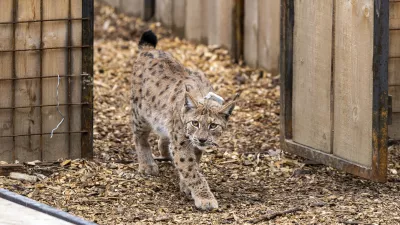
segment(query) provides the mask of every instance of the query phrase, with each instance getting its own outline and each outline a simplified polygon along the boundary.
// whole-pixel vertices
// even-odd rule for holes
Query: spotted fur
[[[224,129],[235,105],[235,100],[222,105],[214,100],[205,100],[204,98],[209,92],[213,92],[212,86],[201,71],[193,71],[186,68],[168,53],[155,49],[157,41],[153,32],[149,31],[142,36],[139,47],[141,51],[134,65],[131,104],[132,102],[132,126],[139,164],[139,171],[145,174],[158,175],[158,167],[152,156],[148,140],[149,133],[154,130],[159,136],[158,147],[162,156],[171,159],[179,174],[181,191],[189,195],[194,199],[196,207],[203,209],[211,209],[218,208],[218,204],[204,176],[200,173],[199,164],[203,149],[208,146],[215,146]]]

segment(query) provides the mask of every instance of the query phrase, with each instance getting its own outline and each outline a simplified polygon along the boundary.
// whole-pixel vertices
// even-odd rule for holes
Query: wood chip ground
[[[118,13],[111,7],[95,2],[96,21],[95,26],[95,94],[94,132],[95,159],[91,161],[81,160],[61,161],[54,163],[31,163],[23,168],[25,173],[38,177],[38,181],[31,182],[12,179],[7,176],[0,177],[0,186],[100,224],[244,224],[256,221],[261,224],[400,224],[400,180],[397,172],[400,168],[400,149],[396,146],[390,147],[389,166],[389,182],[383,184],[367,181],[322,165],[306,164],[305,160],[280,151],[279,140],[279,77],[232,62],[227,51],[216,46],[197,45],[172,36],[170,31],[153,22],[145,23],[138,19]],[[201,69],[206,72],[218,93],[228,98],[238,90],[242,91],[241,101],[234,113],[229,128],[218,149],[210,149],[205,156],[201,166],[220,205],[220,209],[210,212],[197,211],[192,202],[179,193],[178,178],[169,162],[160,162],[160,177],[148,177],[138,174],[136,155],[129,124],[130,109],[129,100],[132,65],[138,53],[136,44],[141,33],[150,27],[159,37],[159,48],[170,52],[188,67]],[[150,139],[155,152],[155,135]]]

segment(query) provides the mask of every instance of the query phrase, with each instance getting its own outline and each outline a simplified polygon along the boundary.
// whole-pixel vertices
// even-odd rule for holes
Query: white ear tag
[[[203,98],[206,99],[213,100],[219,103],[219,104],[223,105],[224,101],[224,99],[220,96],[212,92],[210,92]]]

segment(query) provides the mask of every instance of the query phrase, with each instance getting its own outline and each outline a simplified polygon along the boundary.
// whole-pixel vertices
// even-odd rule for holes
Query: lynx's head
[[[220,100],[206,97],[203,101],[198,102],[186,91],[183,110],[183,119],[186,135],[193,145],[201,149],[210,146],[217,146],[217,140],[226,128],[228,120],[231,115],[236,103],[236,100],[239,95],[237,94],[233,100],[224,104],[222,98]]]

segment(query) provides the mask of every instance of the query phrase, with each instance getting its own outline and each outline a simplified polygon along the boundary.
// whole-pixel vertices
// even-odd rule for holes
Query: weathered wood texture
[[[13,125],[12,120],[13,110],[0,110],[0,136],[13,135]],[[13,24],[7,24],[5,25],[0,25],[0,50],[9,50],[13,48],[12,36],[13,34]],[[11,51],[6,53],[0,53],[0,79],[8,78],[12,78],[12,55]],[[11,107],[12,103],[12,81],[8,80],[9,81],[0,81],[0,88],[1,92],[0,97],[0,107]],[[0,159],[3,159],[5,161],[13,161],[13,138],[7,138],[0,138],[0,142],[2,147],[0,153]],[[2,11],[0,14],[0,22],[12,22],[12,14],[13,0],[2,0],[0,3],[0,8]],[[8,9],[10,10],[3,10]]]
[[[70,92],[71,97],[70,102],[74,103],[78,103],[82,102],[82,94],[81,90],[82,85],[81,78],[82,77],[76,76],[82,73],[82,49],[71,49],[71,63],[70,67],[71,74],[75,75],[75,77],[70,78]],[[70,135],[70,145],[69,158],[81,158],[81,134],[76,133]],[[82,111],[80,106],[71,106],[70,129],[72,131],[81,131],[81,122],[82,118],[81,115]],[[72,33],[71,40],[71,46],[78,46],[82,45],[82,21],[72,21],[71,28]],[[82,0],[71,0],[72,7],[71,10],[71,18],[82,18]]]
[[[245,0],[244,31],[244,60],[249,66],[256,67],[258,66],[258,0]]]
[[[186,9],[185,32],[185,37],[189,40],[197,42],[206,44],[208,40],[207,38],[208,30],[207,9],[207,5],[208,1],[204,0],[186,0]]]
[[[40,105],[40,80],[36,79],[23,80],[15,81],[15,106]],[[16,109],[14,114],[15,120],[15,134],[38,133],[41,131],[40,108],[26,108],[22,109]],[[18,78],[35,77],[40,76],[40,51],[28,52],[16,52],[15,58],[16,76]],[[16,26],[16,49],[31,49],[40,47],[40,24],[36,23],[30,24],[24,23]],[[16,158],[21,161],[26,161],[30,159],[40,159],[41,155],[40,148],[40,136],[15,137],[15,148]],[[31,20],[40,20],[40,0],[20,0],[18,3],[17,17],[18,21]]]
[[[53,50],[47,50],[43,51],[43,77],[50,76],[67,74],[67,55],[65,49],[57,49]],[[55,160],[68,157],[68,134],[59,134],[50,138],[50,135],[43,135],[43,159],[48,160]],[[67,21],[51,21],[43,24],[43,46],[46,47],[67,46]],[[43,0],[43,19],[68,18],[68,0],[61,0],[57,1],[49,0]],[[58,112],[56,107],[42,107],[42,131],[48,133],[52,131],[62,119]],[[58,81],[57,78],[48,78],[42,80],[42,87],[42,103],[46,105],[53,104],[57,104],[56,94]],[[61,104],[66,104],[68,95],[67,90],[67,83],[65,79],[61,79],[59,87],[59,94],[58,99]],[[64,123],[58,128],[57,132],[67,132],[67,126],[69,117],[67,106],[60,106],[59,108],[65,119]],[[54,63],[56,59],[57,63]]]
[[[80,158],[81,154],[81,106],[75,103],[81,103],[81,96],[82,82],[79,76],[82,72],[82,48],[65,48],[63,49],[48,49],[32,51],[0,52],[0,108],[9,107],[18,107],[14,109],[0,109],[0,157],[0,161],[12,162],[17,159],[22,162],[36,160],[52,161],[61,158]],[[14,48],[18,50],[73,46],[82,46],[82,21],[78,20],[68,21],[29,22],[0,25],[0,50],[10,50]],[[82,0],[44,0],[41,7],[41,0],[6,0],[0,2],[0,7],[3,11],[0,15],[0,22],[13,22],[13,12],[15,21],[43,20],[77,18],[82,18]],[[60,110],[65,119],[61,125],[55,132],[67,132],[63,134],[55,134],[51,139],[49,134],[62,119],[55,106],[36,107],[42,105],[57,105],[57,75],[60,75],[60,85],[58,89],[58,103],[63,104],[76,104],[72,106],[60,106]],[[69,130],[78,133],[68,134]],[[71,9],[69,12],[69,4],[71,4]],[[3,80],[12,78],[15,80]],[[13,137],[1,137],[17,135]]]
[[[310,1],[295,1],[294,13],[295,17],[293,40],[293,112],[293,140],[298,143],[326,152],[331,152],[331,102],[330,98],[331,94],[331,75],[332,25],[333,1],[308,0]]]
[[[390,35],[389,62],[388,72],[389,92],[393,99],[393,113],[400,112],[400,2],[391,1],[389,4],[390,7],[389,10],[390,15],[389,20]],[[394,114],[393,117],[393,121],[392,125],[389,125],[389,138],[400,140],[400,126],[399,119]]]
[[[170,27],[172,27],[173,23],[173,0],[156,0],[155,3],[155,8],[156,6],[155,12],[155,16],[156,20],[162,22],[165,26]]]
[[[335,12],[335,43],[334,90],[334,134],[333,153],[340,157],[365,166],[371,166],[372,160],[372,109],[373,77],[372,64],[373,60],[374,4],[374,0],[365,0],[353,1],[337,0]]]
[[[186,10],[186,0],[173,0],[172,3],[173,3],[172,10],[172,15],[173,19],[172,28],[175,34],[177,34],[180,38],[184,37],[185,28]]]
[[[392,125],[388,126],[388,130],[389,136],[390,137],[394,139],[400,139],[400,112],[393,112],[392,117]]]
[[[270,72],[274,74],[278,73],[280,42],[279,38],[280,22],[280,0],[258,0],[258,60],[258,66],[265,69]],[[330,3],[324,0],[324,4],[328,4]]]
[[[67,222],[57,218],[24,206],[12,202],[4,199],[0,198],[0,224],[5,225],[14,225],[18,224],[31,225],[41,224],[42,225],[72,225],[72,223]]]
[[[278,73],[280,44],[279,32],[280,30],[280,0],[245,0],[244,39],[244,59],[247,64],[251,66],[258,66],[266,70],[275,74]]]
[[[223,46],[232,52],[232,56],[236,59],[243,58],[248,65],[255,67],[260,67],[272,73],[277,74],[279,65],[279,50],[280,42],[279,38],[280,20],[280,0],[245,0],[244,7],[244,16],[240,19],[245,31],[240,33],[238,38],[237,27],[237,17],[242,16],[235,12],[236,5],[242,1],[228,0],[156,0],[154,18],[170,28],[179,36],[198,43]],[[142,19],[144,12],[144,5],[146,0],[102,0],[126,13],[136,15],[140,15],[137,11],[141,11]],[[236,46],[240,43],[240,47]]]
[[[110,5],[117,8],[123,12],[134,16],[141,16],[143,12],[144,8],[144,1],[142,0],[102,0]],[[162,0],[157,0],[157,2],[160,1],[164,1]]]
[[[207,15],[208,23],[208,45],[219,45],[224,47],[230,50],[232,50],[234,43],[235,36],[233,32],[234,30],[234,20],[233,15],[234,5],[235,1],[229,0],[221,0],[217,1],[213,0],[208,0],[208,17]]]

